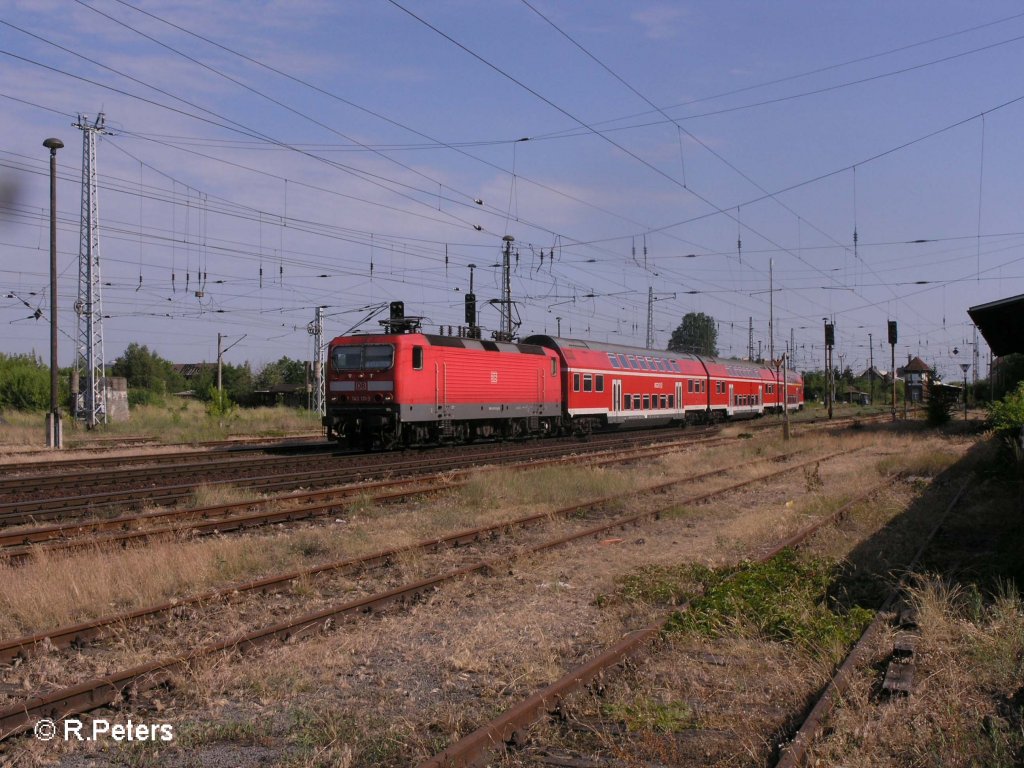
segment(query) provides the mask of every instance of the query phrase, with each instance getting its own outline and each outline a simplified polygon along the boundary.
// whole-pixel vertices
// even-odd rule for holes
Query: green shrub
[[[17,410],[47,410],[50,402],[50,375],[48,367],[44,366],[32,355],[19,355],[9,356],[0,354],[0,408],[9,408]]]
[[[165,403],[165,399],[162,393],[150,389],[140,388],[129,388],[128,393],[128,401],[130,406],[134,407],[146,405],[163,406]]]
[[[1024,426],[1024,382],[1021,382],[1014,391],[1010,392],[1001,400],[991,403],[988,407],[989,414],[988,419],[990,425],[998,432],[1019,432]]]
[[[926,417],[928,424],[935,427],[941,426],[947,423],[951,420],[951,414],[955,404],[955,400],[934,387],[927,401]]]
[[[232,414],[237,407],[226,390],[218,390],[215,386],[211,386],[208,390],[208,401],[206,404],[206,410],[209,415],[214,418],[222,419]]]
[[[667,631],[687,632],[714,638],[727,634],[743,626],[749,627],[765,639],[798,645],[814,653],[825,653],[855,641],[870,620],[873,611],[858,607],[843,611],[830,604],[827,591],[834,576],[834,564],[818,559],[800,561],[793,550],[788,549],[764,563],[747,562],[734,569],[695,569],[691,575],[705,579],[703,594],[693,599],[688,610],[674,614],[666,626]]]

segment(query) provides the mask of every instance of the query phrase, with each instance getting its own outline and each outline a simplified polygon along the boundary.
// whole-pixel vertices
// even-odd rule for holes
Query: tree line
[[[129,390],[130,405],[159,404],[169,395],[186,392],[200,400],[210,400],[216,390],[217,368],[215,363],[201,365],[192,377],[186,378],[173,364],[145,345],[131,343],[106,371],[107,375],[126,378]],[[48,365],[32,354],[7,355],[0,353],[0,408],[27,411],[44,411],[50,408],[50,374]],[[232,401],[242,403],[251,402],[254,392],[281,387],[306,385],[306,362],[283,357],[254,371],[248,362],[238,365],[222,363],[222,382],[225,391]],[[65,407],[70,398],[70,368],[60,370],[58,401]]]

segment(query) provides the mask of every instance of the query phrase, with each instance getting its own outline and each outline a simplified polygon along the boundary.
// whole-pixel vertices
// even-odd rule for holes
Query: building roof
[[[193,378],[201,373],[205,369],[215,367],[216,363],[176,363],[172,365],[172,369],[187,379]]]
[[[900,369],[903,373],[931,373],[932,368],[925,363],[920,357],[914,357],[907,365]]]
[[[969,308],[968,314],[977,326],[991,349],[993,354],[997,356],[1024,352],[1024,295],[999,300]]]
[[[883,379],[888,378],[889,372],[881,369],[876,366],[865,369],[864,371],[860,376],[861,378],[868,377],[879,378]]]

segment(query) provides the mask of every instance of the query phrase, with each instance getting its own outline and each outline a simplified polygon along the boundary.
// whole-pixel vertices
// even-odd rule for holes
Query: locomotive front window
[[[391,345],[382,344],[337,346],[331,351],[331,361],[334,371],[373,370],[385,370],[391,368],[395,351]]]

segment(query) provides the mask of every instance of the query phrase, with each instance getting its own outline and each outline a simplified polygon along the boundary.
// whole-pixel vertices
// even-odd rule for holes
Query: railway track
[[[510,707],[494,719],[486,723],[429,759],[418,764],[417,768],[466,768],[486,765],[493,753],[504,751],[510,745],[528,743],[528,730],[540,720],[557,717],[567,698],[585,687],[597,678],[608,674],[627,660],[636,658],[649,651],[653,641],[660,635],[673,613],[687,608],[687,602],[642,628],[628,633],[618,641],[571,670],[562,677]],[[833,524],[856,507],[897,479],[893,478],[873,487],[845,504],[829,516],[815,522],[792,536],[760,553],[751,553],[751,559],[757,562],[766,562],[788,548],[797,547],[826,525]]]
[[[416,464],[416,468],[430,474],[405,473],[399,479],[357,483],[321,491],[294,493],[276,498],[196,508],[165,510],[88,522],[13,529],[0,532],[0,557],[9,561],[20,561],[42,551],[64,551],[78,548],[117,545],[171,536],[220,534],[277,524],[311,520],[336,514],[346,501],[371,494],[375,503],[389,502],[429,493],[452,490],[472,474],[511,466],[523,469],[555,464],[584,463],[596,466],[635,461],[688,447],[718,443],[722,439],[710,437],[698,440],[668,441],[651,446],[640,446],[567,455],[555,450],[549,458],[535,451],[498,454],[500,461],[485,467],[469,466],[458,460],[446,466]]]
[[[130,689],[134,695],[164,682],[199,659],[227,651],[241,653],[270,642],[291,640],[332,627],[339,621],[366,615],[390,604],[413,601],[451,580],[462,579],[471,574],[489,573],[504,567],[504,561],[487,558],[442,573],[287,619],[256,630],[207,644],[197,649],[175,654],[14,703],[0,711],[0,739],[27,729],[41,717],[58,718],[104,706],[120,698]],[[582,539],[606,535],[610,532],[640,524],[682,504],[695,504],[714,495],[765,482],[770,478],[824,461],[841,454],[823,455],[786,466],[780,470],[757,476],[718,490],[682,499],[673,498],[669,504],[638,512],[616,515],[592,525],[585,524],[571,533],[524,547],[508,557],[520,557],[545,551]],[[495,532],[491,528],[457,533],[450,540],[423,542],[424,547],[450,547],[467,538],[487,538]],[[584,506],[593,511],[608,503],[608,499],[600,499],[560,511],[566,515],[578,515]],[[396,558],[396,553],[378,553],[372,557],[388,560]],[[65,642],[74,643],[74,628],[65,633]],[[20,643],[18,653],[23,653],[26,640]],[[294,573],[281,578],[299,578]],[[357,567],[351,564],[342,567]]]
[[[714,435],[709,431],[681,434],[677,432],[656,431],[653,435],[641,433],[581,443],[570,439],[540,443],[491,445],[445,452],[434,451],[411,454],[399,453],[368,456],[361,454],[317,460],[317,467],[310,470],[308,457],[283,463],[261,458],[252,467],[244,461],[237,467],[231,462],[232,474],[218,478],[209,472],[198,477],[190,473],[192,465],[184,472],[175,469],[173,477],[188,476],[188,482],[167,485],[140,486],[138,482],[118,486],[116,490],[70,496],[34,497],[0,503],[0,526],[7,527],[100,514],[112,508],[120,512],[127,506],[166,506],[190,498],[199,484],[206,487],[226,486],[241,487],[253,493],[275,493],[305,487],[321,487],[346,484],[384,475],[410,476],[496,462],[551,457],[647,443],[686,442],[695,444]],[[76,479],[75,485],[91,486],[94,481],[87,477]],[[47,482],[60,482],[62,476],[48,477]],[[103,473],[116,483],[117,473]]]
[[[532,443],[524,449],[521,443],[493,444],[431,450],[412,460],[406,453],[337,455],[333,447],[322,443],[299,444],[298,450],[329,453],[316,461],[324,468],[309,469],[309,457],[260,456],[246,459],[213,457],[192,453],[132,458],[126,466],[108,463],[107,458],[98,459],[91,469],[70,471],[65,462],[54,463],[58,468],[46,473],[37,472],[37,464],[11,465],[0,476],[0,528],[72,519],[87,515],[102,516],[119,515],[132,508],[174,505],[190,498],[198,486],[242,486],[257,494],[352,482],[361,477],[386,472],[398,473],[451,462],[453,457],[469,457],[480,463],[495,460],[496,455],[519,452],[542,455],[582,449],[593,450],[627,441],[633,443],[679,439],[679,431],[660,429],[594,436],[584,444],[570,438]],[[683,439],[699,438],[716,432],[714,427],[687,430]],[[767,422],[747,422],[742,426],[756,432],[778,426]],[[17,468],[33,468],[34,474],[17,473]],[[826,426],[842,426],[846,421],[825,422]],[[292,442],[277,450],[295,450]],[[89,493],[75,492],[88,487]]]
[[[416,768],[464,768],[494,764],[586,767],[632,765],[628,746],[619,751],[608,745],[621,737],[629,737],[629,730],[612,722],[576,717],[569,699],[600,679],[602,691],[611,684],[610,677],[630,659],[640,666],[660,652],[653,646],[675,614],[688,608],[688,601],[644,627],[626,634],[617,642],[596,653],[551,684],[518,701],[502,713],[423,762]],[[790,712],[791,722],[799,723],[787,731],[776,755],[769,745],[765,759],[779,768],[800,768],[808,763],[811,748],[828,728],[830,711],[842,704],[844,695],[856,675],[872,662],[876,638],[906,619],[906,579],[904,575],[877,610],[872,621],[852,647],[809,710]],[[577,752],[546,748],[529,734],[540,721],[560,722],[563,731],[575,728],[590,735],[601,734],[602,753],[592,759]],[[804,546],[812,535],[832,524],[885,488],[888,480],[855,497],[829,517],[822,519],[773,547],[749,554],[750,562],[768,562],[785,550]],[[916,539],[921,542],[912,557],[898,568],[900,572],[912,574],[932,541],[971,484],[970,478],[947,503],[943,512],[929,517],[930,530]],[[885,677],[884,690],[905,693],[908,689],[899,671],[901,658],[914,646],[897,633],[893,658]],[[669,760],[657,764],[708,764],[715,761],[699,742],[681,748],[687,759],[682,763]],[[723,755],[734,755],[739,748],[731,731],[716,732],[702,726],[693,733],[701,733],[707,739],[721,738],[725,745]],[[705,664],[728,666],[729,660],[705,654]],[[724,689],[716,688],[723,708],[729,710]],[[760,762],[761,758],[743,751],[745,759]],[[742,704],[732,717],[744,718]],[[651,764],[638,756],[638,764]]]

